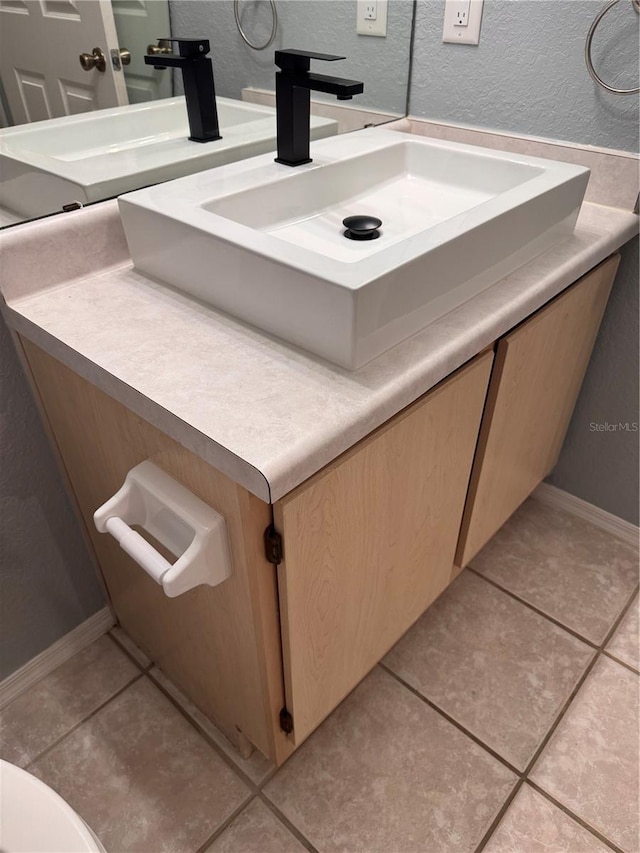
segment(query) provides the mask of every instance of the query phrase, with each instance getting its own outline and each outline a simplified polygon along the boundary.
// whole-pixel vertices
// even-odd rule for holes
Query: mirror
[[[109,198],[137,188],[275,149],[275,49],[298,48],[347,57],[339,63],[313,62],[312,71],[364,81],[364,93],[346,102],[312,92],[312,139],[388,121],[405,115],[414,0],[390,0],[387,5],[386,37],[365,36],[356,32],[358,0],[0,0],[0,227]],[[190,141],[181,69],[157,68],[144,62],[145,54],[177,50],[177,46],[157,41],[163,37],[209,39],[222,140],[202,144]]]

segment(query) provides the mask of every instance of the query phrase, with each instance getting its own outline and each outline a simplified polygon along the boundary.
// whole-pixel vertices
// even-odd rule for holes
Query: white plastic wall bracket
[[[224,517],[150,461],[145,461],[130,470],[121,489],[94,513],[94,522],[99,532],[107,532],[114,536],[124,550],[161,586],[168,597],[175,597],[201,584],[216,586],[231,575],[231,557],[226,525]],[[139,525],[178,558],[173,565],[129,525]]]

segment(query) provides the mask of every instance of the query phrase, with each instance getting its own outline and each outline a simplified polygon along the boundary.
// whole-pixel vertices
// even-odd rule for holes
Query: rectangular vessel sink
[[[313,164],[293,168],[274,163],[270,155],[120,197],[120,209],[134,264],[138,269],[236,317],[348,369],[355,369],[418,331],[572,233],[588,182],[588,168],[377,129],[371,129],[320,141],[312,147]],[[344,237],[343,218],[361,213],[382,219],[379,238],[358,242]]]
[[[114,196],[137,188],[180,177],[276,149],[275,108],[224,98],[217,98],[219,121],[223,139],[204,144],[190,141],[185,99],[180,96],[167,99],[63,117],[0,130],[0,205],[22,216],[36,216],[62,209],[62,205],[75,201],[86,203]],[[311,126],[312,138],[321,138],[337,133],[337,121],[313,116]]]

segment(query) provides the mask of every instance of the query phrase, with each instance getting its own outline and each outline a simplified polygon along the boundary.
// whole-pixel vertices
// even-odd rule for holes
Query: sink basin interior
[[[177,97],[66,116],[0,130],[0,187],[3,214],[27,217],[53,212],[72,202],[94,202],[145,186],[152,185],[274,150],[276,146],[276,113],[273,107],[217,97],[219,122],[222,138],[205,144],[191,141],[185,99]],[[313,140],[337,133],[337,121],[312,115],[310,131]]]
[[[2,141],[6,153],[31,153],[66,162],[85,160],[108,154],[151,146],[174,140],[184,141],[189,134],[189,129],[185,99],[181,96],[130,109],[108,110],[91,116],[91,121],[87,120],[86,115],[67,122],[51,122],[44,134],[37,124],[22,133],[13,140],[9,137]],[[218,116],[222,135],[232,128],[252,122],[270,120],[275,125],[275,111],[259,106],[218,98]]]
[[[405,141],[355,158],[329,164],[324,169],[299,172],[286,180],[286,192],[276,184],[269,184],[228,195],[202,204],[204,210],[288,242],[346,263],[357,261],[476,207],[504,192],[512,189],[541,174],[543,169],[532,165],[488,157],[480,153],[454,151],[436,147],[428,148],[416,141]],[[335,238],[344,232],[342,221],[346,216],[364,214],[381,218],[380,239],[362,242]]]

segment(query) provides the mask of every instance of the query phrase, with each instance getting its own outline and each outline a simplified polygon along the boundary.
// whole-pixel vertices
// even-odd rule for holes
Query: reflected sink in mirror
[[[135,267],[148,274],[261,329],[349,369],[356,369],[421,329],[572,233],[588,181],[588,168],[377,129],[322,140],[312,145],[313,163],[295,168],[276,164],[270,155],[123,196],[118,202]],[[358,214],[382,220],[377,240],[346,239],[343,219]]]
[[[190,142],[185,99],[180,96],[172,98],[49,120],[0,130],[0,196],[6,217],[28,217],[61,210],[62,206],[75,201],[86,203],[112,197],[139,187],[173,179],[274,150],[276,133],[275,108],[219,97],[217,101],[222,140],[206,143]],[[312,138],[318,139],[337,133],[337,121],[313,116],[311,122]]]

